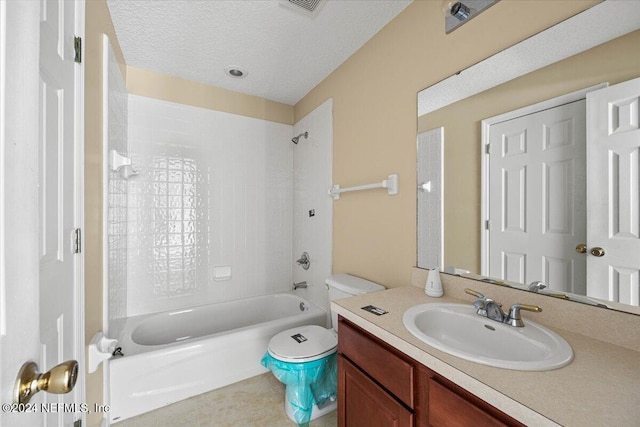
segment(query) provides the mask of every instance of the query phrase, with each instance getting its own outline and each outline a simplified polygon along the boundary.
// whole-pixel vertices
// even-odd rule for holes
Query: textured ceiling
[[[120,44],[127,64],[133,66],[293,105],[326,77],[408,5],[412,0],[328,0],[314,17],[282,6],[278,0],[107,0]],[[231,65],[240,66],[249,73],[246,77],[236,80],[226,75],[224,69]]]

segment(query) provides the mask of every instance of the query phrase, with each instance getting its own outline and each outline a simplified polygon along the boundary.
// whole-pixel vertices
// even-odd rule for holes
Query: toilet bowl
[[[316,325],[307,325],[295,327],[279,333],[272,337],[268,345],[267,354],[275,359],[284,370],[289,369],[294,370],[298,373],[283,380],[284,375],[277,375],[276,371],[272,369],[275,376],[287,385],[287,390],[285,394],[285,410],[290,419],[296,422],[300,422],[300,414],[295,414],[296,409],[300,409],[300,402],[291,402],[290,395],[296,396],[312,388],[315,393],[322,386],[314,388],[317,381],[323,381],[324,386],[331,383],[335,384],[338,380],[334,377],[327,379],[323,375],[336,376],[336,367],[335,354],[337,350],[337,313],[331,312],[331,328],[326,329]],[[360,295],[386,289],[379,284],[348,274],[336,274],[326,279],[329,296],[329,301],[352,296]],[[337,404],[334,391],[333,396],[320,407],[314,405],[309,419],[315,419],[335,409]]]
[[[270,340],[267,353],[276,360],[278,366],[270,368],[278,379],[286,385],[284,407],[286,415],[293,421],[299,423],[317,418],[336,409],[335,389],[336,379],[333,380],[333,386],[329,383],[323,383],[319,390],[323,397],[320,405],[312,402],[319,402],[312,387],[319,381],[325,380],[324,375],[335,375],[337,368],[335,357],[337,350],[337,337],[333,330],[316,325],[307,325],[290,329],[277,334]],[[309,416],[307,409],[311,412]]]

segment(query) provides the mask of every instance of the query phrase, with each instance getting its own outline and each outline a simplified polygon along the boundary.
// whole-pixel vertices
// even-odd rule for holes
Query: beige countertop
[[[640,426],[640,353],[631,349],[598,340],[573,332],[545,325],[563,337],[572,346],[574,353],[574,361],[564,368],[548,371],[517,371],[491,367],[464,360],[435,349],[414,337],[403,325],[402,316],[409,307],[429,302],[470,304],[473,298],[462,300],[450,297],[430,298],[420,288],[409,286],[334,301],[330,304],[336,312],[434,371],[456,383],[519,421],[532,426]],[[387,314],[379,317],[360,308],[367,305],[372,305],[388,310]]]

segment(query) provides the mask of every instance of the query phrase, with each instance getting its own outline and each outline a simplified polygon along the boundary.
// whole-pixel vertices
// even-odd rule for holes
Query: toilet
[[[331,328],[327,329],[316,325],[299,326],[279,333],[272,337],[268,345],[267,351],[269,355],[284,366],[289,366],[299,372],[304,372],[307,367],[310,375],[296,375],[297,384],[290,384],[284,381],[288,385],[285,394],[285,413],[295,422],[300,422],[300,414],[295,414],[296,408],[290,402],[289,393],[301,393],[301,390],[308,390],[314,386],[311,382],[320,366],[321,360],[331,360],[330,356],[337,352],[337,344],[338,314],[331,311]],[[360,295],[386,289],[382,285],[348,274],[335,274],[326,279],[329,297],[329,301],[347,297]],[[314,404],[310,419],[315,419],[335,409],[338,402],[334,399],[319,407]],[[296,387],[296,389],[289,390],[290,385]],[[334,369],[336,361],[332,360]],[[302,380],[309,382],[301,384]],[[276,372],[272,369],[276,376]]]

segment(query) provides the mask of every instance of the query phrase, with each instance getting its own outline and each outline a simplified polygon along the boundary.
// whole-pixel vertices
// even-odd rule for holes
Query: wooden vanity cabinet
[[[338,359],[338,373],[339,377],[338,396],[338,426],[362,427],[385,426],[407,427],[414,426],[414,414],[400,403],[390,394],[346,358],[339,354]],[[341,400],[340,396],[347,397]]]
[[[348,321],[339,317],[338,348],[338,426],[343,427],[454,427],[524,426],[517,421],[470,393]]]
[[[340,317],[338,336],[338,426],[353,427],[414,427],[414,386],[415,368],[413,360],[349,322]]]

